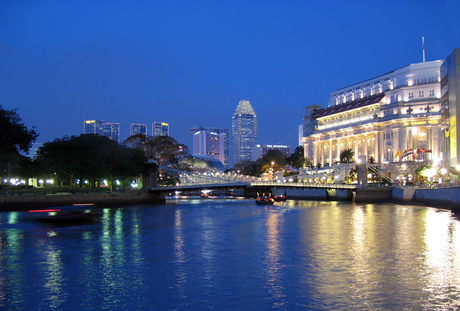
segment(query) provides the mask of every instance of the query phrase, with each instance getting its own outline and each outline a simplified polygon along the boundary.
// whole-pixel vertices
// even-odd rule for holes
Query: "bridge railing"
[[[280,183],[271,181],[257,181],[255,182],[251,182],[250,185],[253,186],[258,186],[281,187],[286,187],[309,188],[324,188],[345,189],[356,189],[357,185],[353,184],[325,184],[314,183],[292,182],[284,182]]]

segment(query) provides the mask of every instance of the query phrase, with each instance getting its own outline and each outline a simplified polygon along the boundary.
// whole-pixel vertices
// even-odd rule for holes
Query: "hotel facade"
[[[386,163],[422,160],[437,160],[454,167],[458,165],[456,139],[458,131],[456,109],[460,109],[459,82],[459,63],[460,49],[455,49],[446,60],[426,61],[409,65],[374,78],[342,88],[330,94],[327,109],[315,104],[305,108],[303,131],[304,154],[314,166],[328,167],[340,161],[340,154],[343,150],[350,149],[354,152],[354,160],[361,156],[366,156],[367,161],[375,163]]]

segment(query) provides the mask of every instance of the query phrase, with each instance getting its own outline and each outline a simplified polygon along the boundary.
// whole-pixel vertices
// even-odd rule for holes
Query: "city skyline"
[[[306,106],[315,105],[327,107],[329,93],[345,86],[422,60],[422,37],[425,37],[426,61],[441,60],[460,44],[460,23],[456,17],[460,4],[452,0],[421,3],[417,1],[389,2],[357,1],[352,4],[334,1],[317,3],[252,1],[227,3],[187,2],[161,3],[141,1],[132,4],[117,2],[110,4],[103,2],[86,3],[53,1],[30,3],[6,0],[0,3],[0,103],[6,109],[16,109],[28,127],[35,126],[40,134],[37,143],[80,134],[82,120],[113,120],[121,125],[120,142],[129,136],[128,124],[150,124],[152,119],[167,121],[171,127],[170,136],[191,147],[191,140],[187,129],[202,124],[218,128],[230,128],[235,103],[244,98],[250,101],[259,118],[258,143],[298,145],[298,130]],[[379,23],[374,22],[376,9],[381,17],[390,21]]]

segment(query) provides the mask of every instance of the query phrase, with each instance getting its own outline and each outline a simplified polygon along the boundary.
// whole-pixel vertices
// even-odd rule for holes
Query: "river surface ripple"
[[[27,212],[0,213],[0,309],[17,310],[248,310],[278,309],[283,310],[452,310],[460,308],[460,221],[449,211],[419,206],[400,205],[387,203],[362,205],[336,202],[289,201],[270,206],[257,206],[253,200],[211,199],[191,200],[169,200],[165,205],[139,206],[105,209],[101,220],[94,223],[61,226],[36,222]]]

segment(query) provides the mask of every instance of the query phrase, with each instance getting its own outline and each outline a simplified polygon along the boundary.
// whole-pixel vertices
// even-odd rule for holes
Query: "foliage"
[[[240,174],[252,176],[256,176],[256,162],[252,161],[243,161],[236,163],[233,168],[233,170],[240,173]]]
[[[35,128],[29,129],[20,121],[22,121],[17,111],[13,111],[5,110],[0,104],[0,155],[10,154],[15,155],[19,154],[22,151],[27,153],[36,139],[39,135]]]
[[[355,154],[354,153],[352,150],[353,149],[344,149],[340,154],[340,161],[343,163],[347,163],[351,162]]]
[[[303,146],[298,146],[295,150],[290,156],[286,158],[287,163],[288,163],[294,168],[303,168],[310,165],[310,161],[306,158],[304,156],[304,150]]]
[[[271,169],[274,172],[285,169],[286,163],[286,157],[284,153],[278,150],[268,150],[267,154],[260,158],[256,161],[256,176],[260,176],[263,172],[269,172]]]
[[[51,142],[44,143],[38,150],[36,159],[42,166],[45,172],[59,174],[59,177],[66,177],[72,186],[77,178],[81,179],[98,180],[102,178],[126,180],[132,177],[136,177],[140,175],[147,175],[152,168],[147,165],[147,160],[142,151],[126,147],[106,137],[92,134],[83,134],[78,137],[74,136],[57,139]]]
[[[160,167],[166,167],[179,169],[182,159],[189,154],[188,149],[185,145],[179,143],[173,138],[169,136],[157,136],[159,137],[146,136],[142,134],[136,134],[128,138],[123,142],[126,146],[141,150],[144,152],[148,160],[155,163]]]

